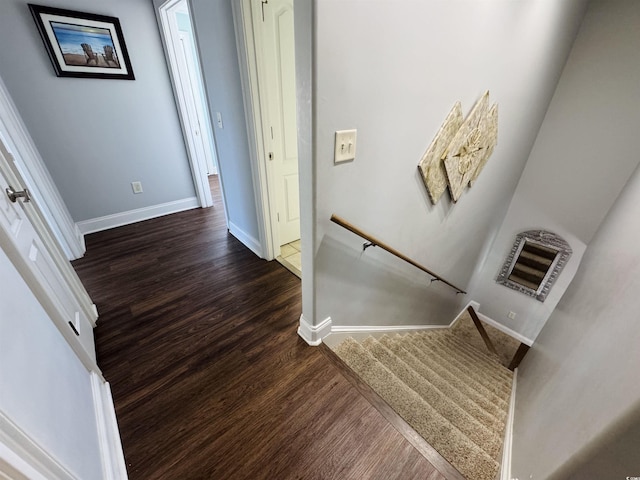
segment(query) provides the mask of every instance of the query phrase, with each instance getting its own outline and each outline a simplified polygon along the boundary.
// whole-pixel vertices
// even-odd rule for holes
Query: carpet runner
[[[334,349],[336,354],[434,448],[468,480],[495,480],[498,471],[512,384],[512,373],[500,363],[498,358],[468,342],[454,329],[437,329],[404,335],[386,335],[376,339],[369,337],[360,343],[349,337]]]

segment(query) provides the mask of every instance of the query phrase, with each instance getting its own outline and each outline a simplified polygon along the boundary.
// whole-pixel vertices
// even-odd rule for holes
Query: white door
[[[180,52],[186,66],[189,79],[189,90],[188,94],[191,95],[197,116],[199,135],[207,165],[207,173],[210,175],[217,174],[217,168],[215,158],[215,151],[212,138],[212,129],[207,112],[203,88],[201,80],[199,76],[200,69],[197,58],[195,54],[195,47],[191,32],[187,32],[179,31]]]
[[[296,97],[293,0],[270,0],[261,6],[264,10],[264,17],[262,37],[265,78],[266,82],[261,82],[266,88],[270,123],[267,138],[271,137],[271,150],[275,183],[279,238],[279,246],[300,238],[300,219],[296,112]]]
[[[24,274],[29,276],[37,290],[36,294],[54,320],[60,330],[74,348],[77,354],[89,368],[96,364],[93,328],[96,315],[84,305],[88,296],[68,261],[47,231],[46,227],[42,222],[36,227],[34,222],[41,217],[34,199],[26,202],[26,198],[19,198],[14,202],[10,201],[7,190],[26,191],[24,181],[14,161],[12,153],[8,150],[6,141],[0,130],[0,244],[8,253],[13,261],[22,265]],[[82,289],[82,296],[76,296],[77,289]],[[49,236],[47,240],[42,239]]]
[[[37,208],[34,201],[28,201],[23,183],[0,131],[0,308],[0,466],[8,471],[17,470],[30,477],[20,463],[36,469],[46,478],[80,479],[127,478],[109,388],[95,362],[92,325],[51,255],[51,247],[39,233],[40,228],[31,222],[28,210]],[[17,198],[12,191],[24,196]]]

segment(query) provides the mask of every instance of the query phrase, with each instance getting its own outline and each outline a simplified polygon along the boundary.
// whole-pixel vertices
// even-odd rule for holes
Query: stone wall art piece
[[[418,166],[432,203],[436,204],[447,187],[454,202],[459,199],[467,185],[471,186],[478,177],[497,144],[498,114],[497,103],[489,107],[489,92],[487,91],[478,101],[464,121],[460,102],[456,103],[420,161]]]

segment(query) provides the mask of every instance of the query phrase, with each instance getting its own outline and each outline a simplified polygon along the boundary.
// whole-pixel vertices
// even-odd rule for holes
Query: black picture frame
[[[134,75],[119,20],[115,17],[55,8],[47,6],[28,4],[56,73],[57,77],[68,77],[135,80]]]

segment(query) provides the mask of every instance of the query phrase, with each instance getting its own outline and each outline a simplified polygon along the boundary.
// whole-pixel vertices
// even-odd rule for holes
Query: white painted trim
[[[168,41],[172,36],[168,14],[168,10],[181,0],[168,0],[156,9],[156,15],[174,94],[183,135],[191,169],[194,186],[197,196],[198,206],[205,208],[214,205],[208,180],[206,160],[199,157],[190,132],[194,130],[191,125],[194,120],[189,115],[186,101],[184,97],[184,87],[179,73],[177,56],[172,42]]]
[[[9,479],[10,480],[49,480],[39,472],[0,441],[0,477]]]
[[[511,461],[512,453],[513,431],[515,412],[516,389],[517,381],[518,368],[516,368],[513,375],[512,389],[509,407],[509,413],[507,419],[505,430],[505,436],[503,446],[500,475],[500,480],[511,480]]]
[[[485,315],[481,313],[476,310],[479,318],[484,322],[490,325],[508,335],[529,346],[533,346],[534,340],[528,338],[516,332],[505,326]]]
[[[255,30],[252,13],[251,0],[242,0],[238,2],[232,2],[232,6],[240,71],[250,156],[261,247],[265,259],[272,260],[279,254],[279,242],[274,241],[274,235],[277,235],[277,224],[275,212],[275,201],[274,194],[269,187],[269,174],[267,166],[264,132],[263,128],[265,101],[261,99],[258,79],[259,75],[258,49],[255,48]]]
[[[259,257],[264,258],[262,251],[262,247],[259,241],[254,237],[250,235],[236,225],[232,222],[229,222],[229,229],[228,229],[231,234]]]
[[[98,437],[103,468],[104,480],[124,480],[128,478],[125,464],[123,448],[121,442],[109,383],[105,381],[93,372],[91,374],[91,383],[93,395],[96,418]]]
[[[319,324],[315,326],[309,324],[303,315],[301,315],[297,332],[300,337],[311,346],[317,346],[321,344],[324,338],[328,336],[331,332],[332,326],[331,327],[332,322],[331,317],[328,317]]]
[[[28,478],[32,478],[35,480],[42,478],[64,480],[79,480],[75,476],[33,440],[17,425],[12,421],[0,410],[0,448],[0,460],[3,460],[15,467],[22,466],[25,473],[29,470],[34,470],[38,473],[34,476],[28,475]]]
[[[199,202],[196,196],[184,199],[160,204],[96,218],[77,222],[77,224],[83,234],[87,234],[101,231],[146,220],[199,207]]]
[[[14,161],[21,175],[25,180],[32,196],[37,203],[45,221],[51,229],[54,236],[69,261],[83,256],[85,252],[84,237],[75,224],[34,143],[20,115],[7,90],[0,76],[0,122],[9,138],[6,138],[7,147],[14,151]]]
[[[435,329],[447,329],[451,327],[451,324],[447,324],[443,325],[396,325],[374,326],[367,326],[363,325],[353,326],[332,326],[331,333],[351,333],[374,332],[387,332],[392,333],[414,331],[419,331]]]

